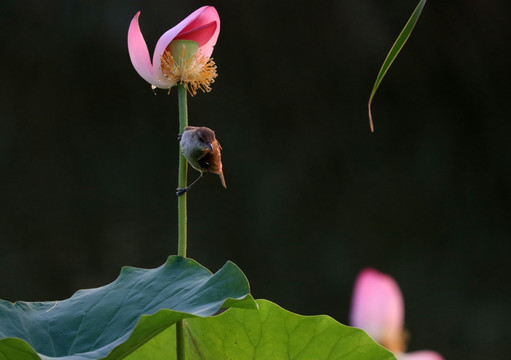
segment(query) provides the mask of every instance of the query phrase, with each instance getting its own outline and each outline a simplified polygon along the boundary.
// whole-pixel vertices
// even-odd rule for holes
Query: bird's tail
[[[226,186],[225,179],[223,173],[223,171],[222,171],[218,174],[220,178],[220,182],[221,181],[223,187],[226,188],[227,188]]]

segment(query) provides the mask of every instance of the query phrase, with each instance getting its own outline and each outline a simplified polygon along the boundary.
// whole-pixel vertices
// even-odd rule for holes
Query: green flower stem
[[[187,244],[187,194],[186,192],[178,197],[178,255],[186,258]],[[182,134],[188,125],[187,96],[187,90],[183,84],[178,84],[177,86],[179,110],[179,133]],[[187,161],[179,148],[179,162],[178,185],[179,188],[185,188],[187,185]]]
[[[186,192],[178,197],[178,255],[186,258],[187,244],[187,194]],[[179,133],[182,134],[188,125],[187,94],[186,87],[182,84],[177,84],[179,112]],[[185,349],[184,320],[176,322],[176,342],[177,360],[186,360]],[[185,188],[187,185],[187,161],[179,148],[179,161],[178,184],[178,188]]]
[[[181,320],[176,323],[176,342],[177,360],[186,360],[185,347],[184,325],[184,320]]]

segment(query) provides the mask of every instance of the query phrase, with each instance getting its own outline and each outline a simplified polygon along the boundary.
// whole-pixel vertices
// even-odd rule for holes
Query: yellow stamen
[[[405,351],[406,349],[406,343],[408,339],[409,335],[406,331],[403,331],[402,333],[397,336],[393,335],[391,336],[387,336],[389,335],[383,337],[380,342],[382,346],[383,346],[389,350],[394,353],[400,353]]]
[[[185,59],[185,49],[183,48],[178,59],[175,59],[168,50],[165,50],[161,58],[161,69],[164,76],[174,83],[183,83],[192,96],[196,95],[199,89],[205,92],[211,92],[211,87],[210,86],[218,75],[216,71],[216,66],[213,59],[195,55]]]

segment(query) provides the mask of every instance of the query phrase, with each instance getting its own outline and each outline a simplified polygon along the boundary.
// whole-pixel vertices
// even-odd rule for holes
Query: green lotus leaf
[[[376,343],[362,330],[343,325],[327,315],[311,316],[304,316],[292,313],[267,300],[257,300],[259,311],[232,308],[217,316],[205,318],[193,318],[185,320],[186,346],[187,359],[192,360],[206,359],[219,360],[233,359],[238,360],[312,360],[395,360],[393,354]],[[175,359],[175,326],[154,338],[129,356],[128,360],[142,360]]]
[[[11,302],[0,300],[0,360],[51,359],[65,359],[74,360],[97,359],[105,357],[109,359],[122,359],[180,320],[186,318],[211,316],[222,308],[230,307],[256,308],[255,302],[249,294],[249,284],[241,270],[231,262],[227,262],[217,273],[213,274],[193,260],[171,255],[165,264],[155,269],[142,269],[124,266],[119,276],[113,283],[99,288],[78,291],[68,300],[49,302]]]

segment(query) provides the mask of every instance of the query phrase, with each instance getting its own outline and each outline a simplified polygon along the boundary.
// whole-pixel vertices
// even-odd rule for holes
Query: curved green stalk
[[[374,132],[374,128],[371,111],[371,104],[374,96],[383,78],[408,39],[419,17],[426,2],[426,0],[420,0],[420,1],[399,35],[389,52],[378,74],[369,99],[368,106],[369,117],[371,132]]]
[[[178,201],[178,255],[186,258],[187,244],[187,192],[177,197]],[[186,87],[182,84],[177,84],[179,112],[179,132],[181,135],[184,131],[184,128],[188,126],[187,95]],[[176,342],[177,360],[185,360],[185,349],[184,320],[176,322]],[[178,183],[178,188],[185,188],[187,185],[187,161],[179,148],[179,160]]]

